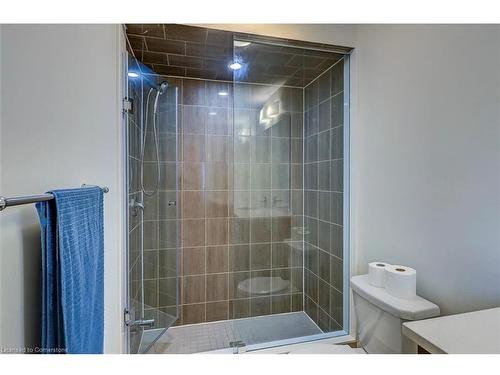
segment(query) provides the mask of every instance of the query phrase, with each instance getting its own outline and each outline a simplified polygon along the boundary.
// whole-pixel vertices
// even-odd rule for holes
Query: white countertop
[[[500,307],[496,308],[423,320],[403,323],[403,334],[423,348],[432,353],[465,354],[479,353],[488,354],[500,354]]]

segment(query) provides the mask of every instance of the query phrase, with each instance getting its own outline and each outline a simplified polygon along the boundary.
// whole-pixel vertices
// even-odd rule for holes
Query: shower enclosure
[[[189,353],[244,346],[249,350],[288,343],[345,335],[349,330],[348,190],[349,48],[286,40],[189,26],[167,25],[126,25],[129,49],[127,118],[128,123],[129,243],[129,307],[127,313],[130,352]]]

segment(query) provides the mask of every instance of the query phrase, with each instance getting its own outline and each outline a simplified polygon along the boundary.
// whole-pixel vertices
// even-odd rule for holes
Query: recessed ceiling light
[[[237,62],[234,62],[229,65],[229,67],[230,69],[235,70],[239,70],[242,66],[241,64]]]
[[[245,47],[249,45],[250,44],[251,44],[250,42],[235,40],[234,42],[234,46],[237,47]]]
[[[139,74],[138,74],[134,72],[128,72],[128,76],[132,78],[136,78],[139,77]]]
[[[208,113],[208,114],[212,116],[217,115],[217,112],[212,111]]]
[[[222,96],[228,96],[228,92],[224,91],[221,91],[217,93],[219,94],[217,95]]]

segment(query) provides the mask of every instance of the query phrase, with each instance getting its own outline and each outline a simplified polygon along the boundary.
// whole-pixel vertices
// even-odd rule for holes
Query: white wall
[[[357,122],[352,130],[354,223],[353,227],[359,272],[366,272],[366,262],[380,260],[412,266],[418,270],[418,293],[440,305],[443,314],[475,310],[500,305],[500,119],[499,115],[500,93],[500,41],[499,26],[389,26],[359,26],[357,42],[358,99]]]
[[[367,273],[366,263],[380,260],[412,266],[418,270],[418,293],[440,305],[444,314],[475,310],[500,305],[500,133],[500,26],[448,25],[298,25],[285,24],[277,25],[212,25],[208,27],[350,46],[355,48],[351,60],[351,241],[355,273]]]
[[[3,25],[1,33],[1,107],[0,194],[7,196],[38,194],[53,188],[78,187],[83,183],[107,186],[111,189],[105,196],[105,352],[118,352],[122,351],[121,326],[122,283],[120,278],[123,224],[122,200],[123,185],[121,116],[119,112],[119,58],[120,40],[119,27],[114,25]],[[19,347],[36,345],[39,335],[40,265],[40,248],[38,220],[34,205],[8,208],[0,214],[0,347]]]

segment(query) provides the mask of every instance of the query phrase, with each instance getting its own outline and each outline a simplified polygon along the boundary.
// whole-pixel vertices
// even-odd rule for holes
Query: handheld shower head
[[[159,156],[158,135],[157,124],[158,104],[159,96],[165,93],[168,87],[168,81],[163,81],[156,87],[151,87],[147,96],[146,105],[146,111],[144,135],[143,141],[141,149],[141,168],[144,168],[144,156],[146,145],[146,141],[148,126],[148,113],[150,97],[153,91],[156,90],[156,93],[153,106],[152,121],[154,142],[156,158],[157,173],[156,174],[156,185],[155,189],[151,191],[147,191],[144,185],[144,174],[145,173],[141,172],[141,189],[144,195],[148,196],[152,196],[158,192],[160,181],[160,171]]]
[[[166,81],[162,81],[158,86],[158,93],[161,95],[165,93],[168,87],[168,82]]]
[[[157,86],[156,91],[156,95],[154,103],[153,115],[155,116],[157,112],[157,108],[159,96],[164,94],[166,91],[168,87],[168,83],[167,81],[163,81]]]

